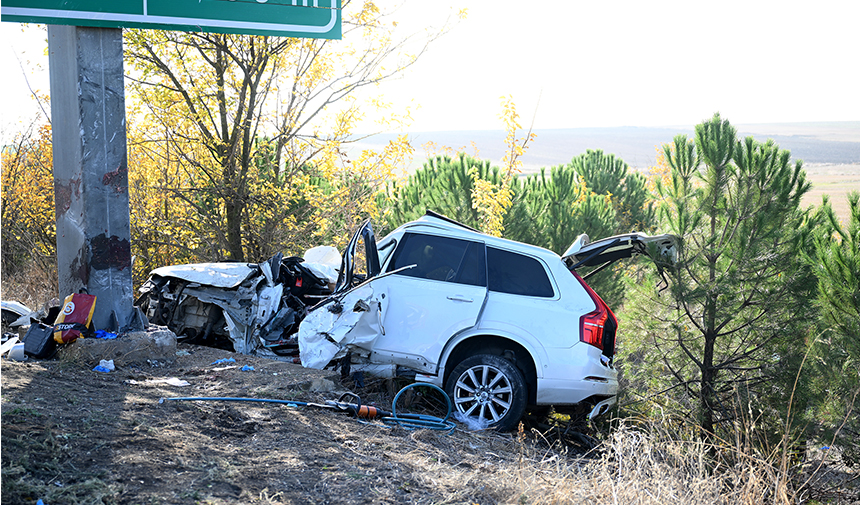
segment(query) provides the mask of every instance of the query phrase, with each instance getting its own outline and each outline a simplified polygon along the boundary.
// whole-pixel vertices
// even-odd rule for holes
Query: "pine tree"
[[[854,466],[860,465],[860,419],[857,414],[860,404],[860,193],[852,192],[849,196],[849,221],[845,228],[839,221],[826,197],[820,209],[821,225],[815,231],[812,253],[805,255],[817,278],[817,304],[820,311],[820,319],[816,341],[810,354],[811,379],[814,395],[809,409],[829,443],[840,446],[843,459],[847,464]]]
[[[420,217],[428,210],[432,210],[472,227],[477,228],[479,224],[477,211],[472,207],[473,171],[480,178],[497,185],[501,180],[498,167],[491,167],[489,162],[460,153],[455,157],[438,155],[427,160],[422,167],[400,184],[394,182],[387,187],[386,202],[382,205],[387,207],[384,230],[389,230]]]
[[[809,302],[810,272],[800,259],[807,214],[800,207],[800,198],[810,189],[800,162],[790,163],[790,154],[770,141],[761,143],[750,137],[739,141],[734,127],[717,115],[697,126],[694,143],[681,134],[664,151],[672,172],[668,184],[657,185],[662,202],[659,211],[664,231],[679,235],[682,240],[677,263],[665,266],[670,280],[668,293],[645,302],[638,299],[627,316],[643,337],[627,341],[627,357],[638,362],[627,366],[626,376],[642,394],[668,390],[704,439],[715,442],[718,428],[736,421],[732,401],[740,392],[761,403],[766,395],[788,395],[792,385],[781,382],[803,339],[803,322],[810,320],[812,307]]]
[[[569,165],[584,181],[589,190],[599,195],[610,197],[616,216],[615,234],[627,233],[636,231],[647,232],[653,230],[655,223],[655,214],[646,185],[646,178],[638,173],[630,171],[626,162],[612,154],[604,154],[602,150],[589,150],[585,153],[573,158]]]

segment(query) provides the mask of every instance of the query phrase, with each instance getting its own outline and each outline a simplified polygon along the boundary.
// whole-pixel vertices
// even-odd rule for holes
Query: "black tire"
[[[445,390],[452,400],[454,411],[472,417],[478,417],[487,421],[489,427],[502,431],[509,431],[515,428],[525,412],[528,392],[522,372],[512,363],[501,356],[485,354],[478,354],[465,359],[454,368],[447,381]]]

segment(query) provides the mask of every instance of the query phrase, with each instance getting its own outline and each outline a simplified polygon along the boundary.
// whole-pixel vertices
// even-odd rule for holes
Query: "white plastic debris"
[[[9,353],[10,358],[16,361],[24,361],[28,358],[25,354],[25,345],[22,343],[16,343],[11,349]]]
[[[318,246],[307,250],[303,257],[305,262],[326,265],[330,266],[334,268],[339,268],[341,261],[341,255],[335,247],[331,246]]]
[[[340,267],[342,258],[337,249],[331,246],[319,246],[307,250],[304,254],[304,261],[303,265],[318,277],[325,280],[331,284],[336,283],[338,278],[338,270]]]
[[[18,343],[19,339],[17,336],[11,338],[5,342],[0,346],[0,355],[4,355],[8,352]]]
[[[163,378],[149,379],[145,381],[130,380],[124,381],[129,384],[149,386],[160,385],[164,384],[176,387],[183,387],[192,385],[188,382],[175,377],[168,378]]]

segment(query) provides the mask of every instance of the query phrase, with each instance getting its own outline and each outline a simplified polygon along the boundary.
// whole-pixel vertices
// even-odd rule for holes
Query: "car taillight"
[[[603,332],[607,315],[606,311],[601,308],[593,312],[587,314],[581,317],[581,340],[602,350],[603,348]]]
[[[617,320],[611,310],[599,296],[576,272],[572,272],[585,289],[594,302],[596,306],[595,310],[584,315],[580,319],[580,337],[581,341],[603,350],[603,354],[610,358],[614,355],[615,345],[615,331],[617,327]]]

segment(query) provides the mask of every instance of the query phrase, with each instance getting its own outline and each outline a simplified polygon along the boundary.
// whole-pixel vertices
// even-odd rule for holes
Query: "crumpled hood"
[[[235,288],[255,273],[259,271],[259,267],[255,264],[241,263],[201,263],[160,267],[152,271],[151,274],[163,277],[172,277],[188,281],[220,288]]]

